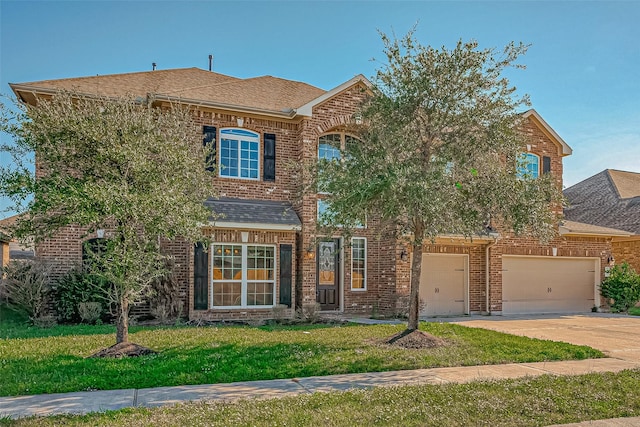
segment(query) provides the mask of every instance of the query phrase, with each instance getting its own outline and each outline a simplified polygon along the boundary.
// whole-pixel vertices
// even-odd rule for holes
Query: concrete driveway
[[[597,313],[592,314],[521,316],[471,316],[467,318],[461,318],[451,319],[451,322],[470,327],[475,327],[535,338],[565,342],[593,347],[604,352],[607,356],[640,363],[640,317]]]

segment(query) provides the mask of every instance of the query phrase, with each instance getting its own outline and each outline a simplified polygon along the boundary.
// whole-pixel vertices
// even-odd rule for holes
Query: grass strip
[[[15,421],[5,419],[2,424],[15,427],[44,426],[176,426],[180,425],[199,426],[328,426],[333,427],[361,425],[374,426],[541,426],[620,417],[640,416],[640,395],[636,386],[640,383],[640,370],[630,370],[617,373],[603,373],[564,377],[548,376],[495,381],[486,381],[463,384],[381,387],[375,389],[313,394],[279,399],[241,401],[236,403],[202,402],[153,409],[139,408],[80,416],[60,416],[24,419]]]

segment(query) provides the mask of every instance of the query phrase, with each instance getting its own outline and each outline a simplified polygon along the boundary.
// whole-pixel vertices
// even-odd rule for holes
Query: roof
[[[34,93],[52,94],[60,90],[74,91],[80,94],[113,97],[131,96],[146,99],[149,95],[158,100],[180,101],[185,103],[218,106],[223,106],[230,109],[253,110],[291,116],[294,110],[325,94],[324,90],[305,83],[268,76],[242,79],[200,69],[194,67],[188,68],[164,70],[40,81],[14,84],[9,84],[18,97],[26,102],[35,102]]]
[[[631,233],[640,234],[640,173],[613,170],[607,169],[580,182],[564,190],[564,194],[569,204],[564,213],[566,219],[603,227],[608,227],[626,231]]]
[[[532,118],[534,121],[546,134],[562,148],[561,153],[562,156],[572,155],[572,150],[570,146],[560,137],[538,113],[535,109],[530,109],[523,114],[523,118]]]
[[[590,224],[583,223],[567,220],[561,222],[559,229],[560,235],[574,234],[600,236],[616,236],[627,237],[633,234],[626,231],[605,227],[598,226]]]
[[[638,173],[623,171],[608,169],[609,177],[612,183],[616,189],[621,199],[631,198],[640,196],[640,173]]]
[[[214,214],[210,219],[211,225],[215,227],[226,228],[277,230],[300,230],[302,225],[299,218],[293,209],[292,205],[288,202],[247,199],[223,198],[216,199],[210,198],[205,202],[205,206],[211,209]]]

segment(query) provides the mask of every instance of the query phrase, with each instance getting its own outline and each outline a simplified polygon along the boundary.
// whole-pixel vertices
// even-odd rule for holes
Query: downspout
[[[486,246],[485,251],[485,295],[486,299],[485,306],[485,315],[491,315],[490,304],[490,249],[497,244],[497,237],[495,237],[493,241]]]

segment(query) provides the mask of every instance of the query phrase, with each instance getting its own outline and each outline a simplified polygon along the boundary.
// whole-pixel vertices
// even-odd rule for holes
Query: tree
[[[319,164],[317,186],[327,193],[329,208],[321,219],[326,225],[342,227],[346,233],[367,215],[379,217],[388,229],[408,240],[413,251],[408,330],[418,329],[419,288],[423,242],[444,234],[460,234],[471,239],[492,225],[548,240],[555,232],[555,216],[552,207],[560,201],[560,190],[550,177],[533,178],[519,172],[523,166],[521,154],[524,146],[519,108],[529,103],[526,96],[518,97],[503,72],[510,66],[521,67],[514,62],[526,51],[526,45],[510,43],[501,53],[493,49],[479,49],[476,42],[458,42],[452,50],[421,46],[410,32],[400,40],[381,34],[387,63],[378,70],[373,80],[372,95],[362,107],[363,124],[359,129],[361,144],[348,144],[340,161],[324,161]]]
[[[24,212],[15,229],[16,236],[42,241],[68,225],[87,227],[87,234],[99,229],[105,229],[107,239],[99,251],[88,251],[93,272],[101,276],[111,284],[109,297],[116,306],[117,343],[128,342],[128,313],[130,304],[137,302],[148,292],[154,280],[164,273],[164,255],[160,249],[160,239],[182,238],[191,242],[203,240],[201,225],[207,222],[211,213],[202,202],[214,194],[212,175],[205,170],[206,156],[190,111],[182,107],[156,108],[149,102],[123,98],[92,97],[62,91],[49,99],[40,99],[35,106],[17,105],[18,113],[13,115],[10,108],[3,104],[1,125],[3,131],[13,136],[14,144],[4,144],[0,150],[11,155],[14,165],[0,169],[0,194],[14,201],[14,209]]]

